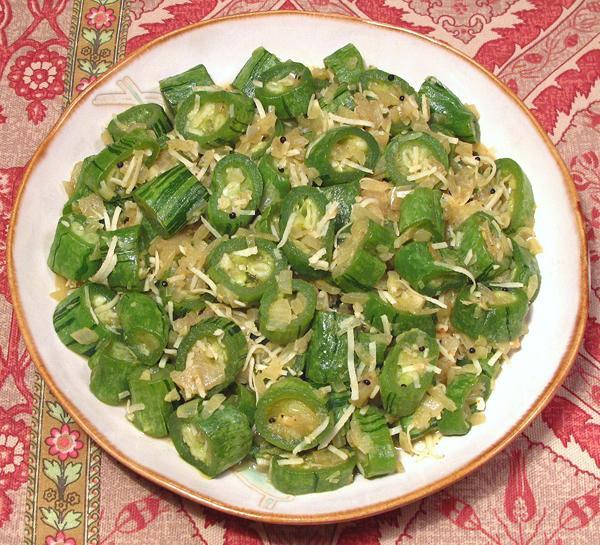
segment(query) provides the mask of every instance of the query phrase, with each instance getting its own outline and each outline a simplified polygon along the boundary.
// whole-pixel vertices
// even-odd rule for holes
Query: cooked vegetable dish
[[[165,104],[138,104],[114,116],[102,137],[106,147],[75,166],[47,262],[57,277],[55,331],[65,346],[88,359],[91,392],[106,405],[124,405],[131,424],[150,437],[170,437],[179,456],[211,478],[245,462],[268,474],[273,487],[291,495],[330,491],[351,483],[358,471],[368,479],[403,471],[402,456],[430,455],[441,436],[461,436],[484,421],[483,412],[501,368],[526,332],[526,316],[540,286],[534,223],[535,202],[529,180],[515,160],[495,157],[480,141],[479,113],[434,77],[428,77],[417,90],[399,76],[366,65],[359,51],[350,43],[325,58],[323,68],[311,68],[258,47],[229,86],[216,86],[203,64],[158,82]]]

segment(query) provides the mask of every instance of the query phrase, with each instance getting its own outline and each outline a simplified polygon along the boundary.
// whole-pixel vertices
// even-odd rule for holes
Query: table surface
[[[42,545],[151,545],[163,543],[225,545],[347,545],[396,544],[597,545],[600,541],[600,300],[599,284],[600,182],[600,1],[559,0],[248,0],[0,0],[0,543]],[[41,381],[26,351],[12,309],[6,273],[6,237],[14,199],[27,162],[68,101],[120,59],[161,34],[199,20],[239,13],[279,9],[320,11],[376,20],[415,30],[454,45],[495,73],[524,100],[551,138],[570,169],[580,194],[590,248],[592,293],[586,337],[570,375],[544,412],[509,448],[472,475],[440,493],[384,515],[349,524],[299,528],[249,523],[185,501],[140,478],[106,455],[79,428]]]

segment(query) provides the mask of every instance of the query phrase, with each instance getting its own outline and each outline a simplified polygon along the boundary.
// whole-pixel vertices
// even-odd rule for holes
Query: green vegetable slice
[[[217,292],[220,298],[234,304],[238,301],[245,305],[258,302],[279,271],[283,270],[288,265],[277,247],[272,242],[261,239],[238,238],[222,241],[211,253],[207,262],[209,276],[218,287]]]
[[[88,363],[91,370],[90,379],[90,391],[101,401],[109,405],[119,405],[125,402],[129,386],[128,378],[130,373],[138,364],[137,358],[133,351],[124,343],[116,338],[107,338],[99,345],[97,350],[91,357]]]
[[[418,329],[412,329],[397,337],[395,346],[391,350],[385,360],[380,377],[381,398],[386,412],[398,418],[412,414],[416,409],[433,381],[434,376],[438,368],[435,365],[439,356],[439,348],[435,338]]]
[[[159,84],[160,90],[167,108],[174,114],[177,110],[178,106],[182,102],[196,91],[198,87],[209,87],[214,85],[213,81],[204,65],[200,64],[182,73],[160,80]]]
[[[115,116],[108,125],[107,129],[112,138],[116,141],[133,131],[141,129],[151,131],[156,138],[162,138],[172,130],[172,125],[164,110],[160,105],[153,103],[146,103],[133,106]]]
[[[420,241],[431,240],[434,242],[440,242],[444,240],[446,231],[441,202],[441,191],[423,187],[417,187],[402,200],[399,212],[400,217],[399,226],[399,231],[401,235],[410,230],[412,234],[412,238]]]
[[[270,443],[284,450],[297,452],[309,449],[316,445],[327,432],[332,424],[325,401],[319,393],[307,383],[295,377],[287,377],[279,380],[267,389],[258,401],[255,416],[255,424],[257,432],[261,437]]]
[[[324,65],[333,72],[336,80],[341,83],[354,84],[358,83],[359,78],[365,67],[364,61],[359,51],[353,44],[349,43],[331,54],[324,59]]]
[[[255,96],[255,92],[254,81],[258,80],[262,74],[274,66],[280,63],[280,60],[274,55],[261,46],[253,51],[252,55],[244,65],[236,77],[233,81],[232,86],[251,98]]]

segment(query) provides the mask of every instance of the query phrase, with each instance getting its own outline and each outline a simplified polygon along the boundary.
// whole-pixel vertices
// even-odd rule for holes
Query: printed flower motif
[[[30,101],[34,100],[39,101],[53,98],[58,95],[62,94],[64,87],[63,77],[66,63],[66,59],[61,55],[44,47],[38,50],[33,49],[17,58],[8,75],[9,84],[15,91],[17,95],[25,98]]]
[[[0,124],[2,124],[6,123],[7,119],[8,118],[4,115],[3,114],[4,110],[3,106],[0,105]]]
[[[47,536],[45,540],[45,545],[76,545],[75,539],[67,537],[63,531],[59,531],[55,536]]]
[[[48,502],[52,502],[56,500],[57,496],[57,491],[53,488],[48,488],[44,491],[43,495],[43,499]]]
[[[0,411],[0,490],[17,490],[27,479],[27,475],[26,458],[28,449],[26,440],[27,434],[27,429],[23,421],[11,419],[4,411]]]
[[[104,28],[110,28],[115,19],[114,11],[112,9],[108,9],[104,6],[100,6],[97,8],[91,8],[86,17],[88,25],[93,26],[96,30],[100,30]]]
[[[74,505],[79,503],[81,499],[79,495],[75,492],[69,492],[66,496],[66,501],[68,505]]]
[[[92,75],[88,78],[82,78],[76,88],[78,92],[82,92],[94,82],[98,79],[95,75]]]
[[[527,522],[531,520],[536,513],[536,502],[527,478],[525,462],[525,458],[521,450],[515,450],[509,454],[509,472],[507,485],[504,498],[504,506],[505,512],[509,520],[514,523],[519,522]]]
[[[78,458],[78,452],[83,446],[83,442],[79,440],[80,434],[77,430],[71,430],[67,424],[63,424],[61,428],[52,428],[50,436],[46,438],[45,442],[49,447],[49,453],[52,455],[57,455],[60,460],[63,461],[69,458]]]
[[[455,497],[449,496],[441,501],[439,508],[440,513],[448,519],[449,519],[451,523],[460,528],[467,531],[482,530],[481,522],[474,510],[470,505]]]

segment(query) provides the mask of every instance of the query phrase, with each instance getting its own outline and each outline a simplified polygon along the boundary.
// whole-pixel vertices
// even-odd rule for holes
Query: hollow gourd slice
[[[49,268],[58,275],[71,280],[81,281],[86,280],[98,271],[102,262],[100,247],[100,238],[97,223],[94,227],[87,218],[81,215],[71,213],[61,217],[57,225],[47,262]]]
[[[327,199],[316,187],[296,187],[289,192],[281,204],[281,212],[279,224],[283,244],[282,249],[293,270],[300,275],[310,279],[320,278],[326,275],[331,257],[333,245],[333,222],[326,217],[328,205]]]
[[[162,238],[169,238],[173,236],[187,225],[199,220],[201,214],[206,207],[207,195],[207,190],[183,164],[179,164],[174,167],[162,173],[136,190],[133,194],[134,199],[152,226]]]
[[[263,47],[259,47],[252,52],[251,56],[242,68],[233,81],[232,86],[251,98],[255,96],[255,91],[254,82],[265,72],[281,62],[278,58]]]
[[[262,177],[256,164],[245,155],[234,153],[226,156],[217,163],[212,176],[211,187],[211,194],[208,204],[208,218],[210,222],[219,232],[230,235],[236,232],[239,227],[246,226],[250,224],[261,201],[263,190],[263,184]]]
[[[375,286],[383,276],[386,270],[385,262],[378,256],[383,253],[387,253],[393,245],[394,237],[393,233],[383,226],[370,219],[364,218],[353,223],[349,235],[338,247],[335,252],[331,268],[332,277],[335,283],[347,292],[367,290]]]
[[[107,287],[96,284],[87,284],[76,289],[58,304],[53,315],[53,326],[61,342],[68,348],[81,355],[90,356],[95,352],[100,342],[104,339],[116,337],[119,333],[119,323],[114,308],[116,301],[116,293]]]
[[[280,170],[276,167],[274,159],[270,154],[264,154],[261,158],[258,164],[258,168],[263,180],[263,193],[259,207],[262,212],[266,211],[269,207],[279,204],[291,189],[291,184],[289,178],[283,168]]]
[[[433,250],[427,242],[412,242],[401,247],[394,257],[394,267],[401,277],[407,281],[414,290],[429,296],[437,296],[446,291],[462,287],[469,280],[465,274],[452,269],[455,259],[455,252],[447,250]]]
[[[524,290],[520,289],[494,288],[490,289],[481,284],[473,291],[467,287],[463,288],[458,294],[451,315],[451,323],[454,328],[475,340],[479,337],[483,337],[492,343],[512,341],[522,335],[524,322],[528,309],[528,297]]]
[[[234,323],[224,318],[208,318],[193,326],[181,343],[178,350],[175,365],[176,370],[170,376],[182,391],[185,399],[190,399],[195,396],[206,397],[222,391],[234,382],[235,378],[243,366],[247,352],[247,346],[245,338],[239,327]]]
[[[530,302],[533,302],[538,295],[541,283],[541,276],[538,263],[536,257],[526,249],[521,246],[514,240],[512,240],[512,263],[506,272],[502,275],[494,280],[494,284],[499,285],[505,282],[516,283],[515,288],[519,283],[527,294]]]
[[[381,397],[385,411],[393,416],[398,418],[410,415],[415,411],[433,380],[435,373],[439,371],[436,365],[439,355],[439,348],[435,338],[418,329],[413,329],[398,336],[395,344],[388,354],[384,362],[380,378]]]
[[[333,72],[335,78],[339,83],[354,84],[358,83],[359,77],[365,68],[364,61],[359,51],[353,44],[349,43],[324,58],[324,65]]]
[[[254,104],[252,100],[243,94],[223,91],[198,91],[188,97],[179,105],[175,119],[175,126],[177,130],[184,138],[198,142],[203,148],[211,148],[235,143],[252,121],[254,114]]]
[[[172,130],[172,125],[164,110],[160,105],[153,103],[146,103],[133,106],[118,114],[112,119],[107,128],[108,132],[115,141],[135,130],[140,129],[150,131],[154,134],[156,138],[162,138]]]
[[[440,142],[427,133],[415,132],[410,132],[406,134],[399,134],[390,141],[385,150],[385,162],[387,175],[393,184],[399,186],[414,185],[414,184],[426,187],[435,187],[445,175],[449,165],[448,155]]]
[[[471,428],[471,424],[469,418],[471,414],[472,394],[473,392],[481,382],[480,377],[474,374],[465,373],[458,375],[447,385],[446,396],[452,400],[456,405],[456,409],[452,411],[445,409],[442,414],[440,419],[437,423],[437,429],[442,435],[449,436],[458,436],[467,434]]]
[[[496,167],[495,184],[505,187],[508,191],[509,195],[506,205],[509,213],[510,221],[506,232],[513,233],[522,228],[530,228],[534,225],[535,205],[535,201],[532,188],[529,180],[517,162],[508,158],[502,158],[495,161]]]
[[[476,115],[462,103],[460,99],[437,79],[430,76],[425,79],[419,90],[419,97],[422,101],[424,96],[427,100],[430,113],[430,119],[429,124],[432,130],[448,133],[464,141],[472,143],[479,142],[480,136],[479,124]]]
[[[296,453],[313,448],[327,432],[332,424],[327,408],[325,399],[313,388],[306,382],[294,377],[286,377],[279,380],[267,389],[258,401],[255,416],[255,424],[257,433],[268,442],[284,450]]]
[[[511,262],[512,248],[511,242],[503,232],[495,219],[485,212],[477,212],[466,219],[457,230],[457,235],[459,242],[457,250],[458,259],[473,275],[477,279],[485,281],[493,278],[501,274],[509,267]]]
[[[261,239],[238,238],[223,241],[212,251],[207,261],[208,269],[208,275],[217,286],[217,293],[220,298],[233,304],[237,301],[243,304],[249,304],[258,302],[271,282],[275,279],[276,275],[288,265],[278,249],[272,242]]]
[[[101,151],[84,162],[80,175],[80,181],[95,193],[99,195],[105,200],[110,200],[118,196],[127,196],[135,186],[135,171],[139,172],[142,165],[151,166],[154,162],[160,150],[159,145],[154,135],[142,130],[135,130],[123,136],[119,140],[108,145]]]
[[[102,259],[105,259],[109,250],[112,245],[116,259],[116,264],[106,279],[108,286],[115,289],[134,290],[142,289],[142,282],[139,275],[139,271],[143,264],[142,252],[143,244],[143,240],[142,229],[140,225],[136,225],[111,231],[106,231],[101,233],[101,251]],[[117,238],[113,243],[113,237]]]
[[[131,422],[142,432],[152,437],[164,437],[168,436],[167,420],[173,411],[173,402],[179,397],[169,376],[170,370],[169,366],[161,369],[157,367],[149,368],[137,366],[128,374],[128,386],[130,406],[130,410],[127,415]],[[172,396],[174,391],[176,397]]]
[[[336,203],[338,208],[336,217],[333,221],[334,225],[334,231],[337,232],[344,226],[351,222],[351,218],[352,208],[360,194],[360,182],[356,181],[343,184],[339,184],[323,188],[322,191],[330,203]]]
[[[400,205],[399,215],[400,217],[398,226],[399,228],[400,236],[410,230],[413,239],[421,241],[430,240],[434,242],[440,242],[444,240],[445,236],[445,224],[441,202],[441,191],[423,187],[417,187],[412,192],[405,196]]]
[[[402,78],[396,75],[375,68],[364,71],[360,76],[360,82],[362,89],[374,93],[381,104],[389,110],[389,116],[392,122],[390,130],[391,135],[394,136],[407,129],[410,125],[410,116],[405,113],[402,105],[416,102],[417,94],[414,88]]]
[[[312,96],[315,91],[315,85],[310,70],[303,64],[291,61],[276,64],[258,75],[254,83],[254,88],[255,95],[265,107],[274,106],[278,119],[289,120],[306,114]]]
[[[339,455],[327,450],[320,450],[312,451],[301,457],[301,463],[296,463],[298,459],[279,456],[272,457],[269,473],[271,483],[278,490],[287,494],[297,495],[330,491],[351,484],[354,478],[354,469],[356,465],[356,458],[353,453],[345,449],[339,449]]]
[[[123,294],[116,306],[116,310],[123,333],[123,338],[128,347],[135,353],[140,363],[149,366],[155,365],[163,355],[163,351],[167,344],[169,327],[169,321],[163,308],[156,303],[151,297],[142,293],[128,292]]]
[[[254,426],[254,419],[256,408],[256,395],[247,386],[235,381],[227,391],[227,396],[224,404],[232,406],[246,415],[251,426]]]
[[[396,453],[385,417],[381,410],[373,406],[369,405],[366,411],[354,411],[347,437],[349,443],[353,448],[357,456],[358,467],[362,474],[368,479],[395,473],[397,469],[397,458]]]
[[[178,453],[184,460],[198,469],[208,477],[215,477],[244,459],[250,451],[252,444],[252,432],[247,417],[240,411],[230,405],[223,405],[207,417],[203,417],[200,410],[189,416],[180,416],[182,406],[172,413],[168,421],[169,434]]]
[[[434,337],[436,330],[436,317],[432,314],[416,314],[406,311],[399,310],[387,302],[382,300],[376,293],[370,293],[364,308],[365,321],[380,331],[385,332],[388,325],[392,335],[396,335],[414,328],[419,329]]]
[[[189,69],[179,74],[165,78],[159,82],[159,87],[165,103],[169,111],[173,114],[177,111],[178,105],[182,102],[196,91],[198,87],[209,87],[215,84],[204,65],[200,64]]]
[[[259,330],[267,338],[273,342],[284,345],[291,342],[305,334],[309,328],[315,312],[317,297],[317,292],[315,287],[305,281],[293,279],[288,287],[284,287],[281,283],[277,282],[268,287],[261,299],[259,311]]]
[[[136,355],[126,344],[116,337],[103,339],[88,363],[91,370],[90,379],[90,391],[101,401],[109,405],[119,405],[125,402],[129,386],[128,378],[132,370],[139,365]]]
[[[346,317],[335,312],[317,311],[312,324],[312,336],[306,353],[305,366],[305,375],[308,380],[319,386],[331,385],[334,390],[342,390],[349,382],[347,359],[348,346],[346,333],[339,331],[340,322]]]
[[[368,132],[356,127],[337,127],[328,131],[322,135],[309,147],[306,158],[306,165],[317,170],[324,186],[346,183],[358,180],[368,174],[372,174],[379,157],[379,147],[373,136]]]

